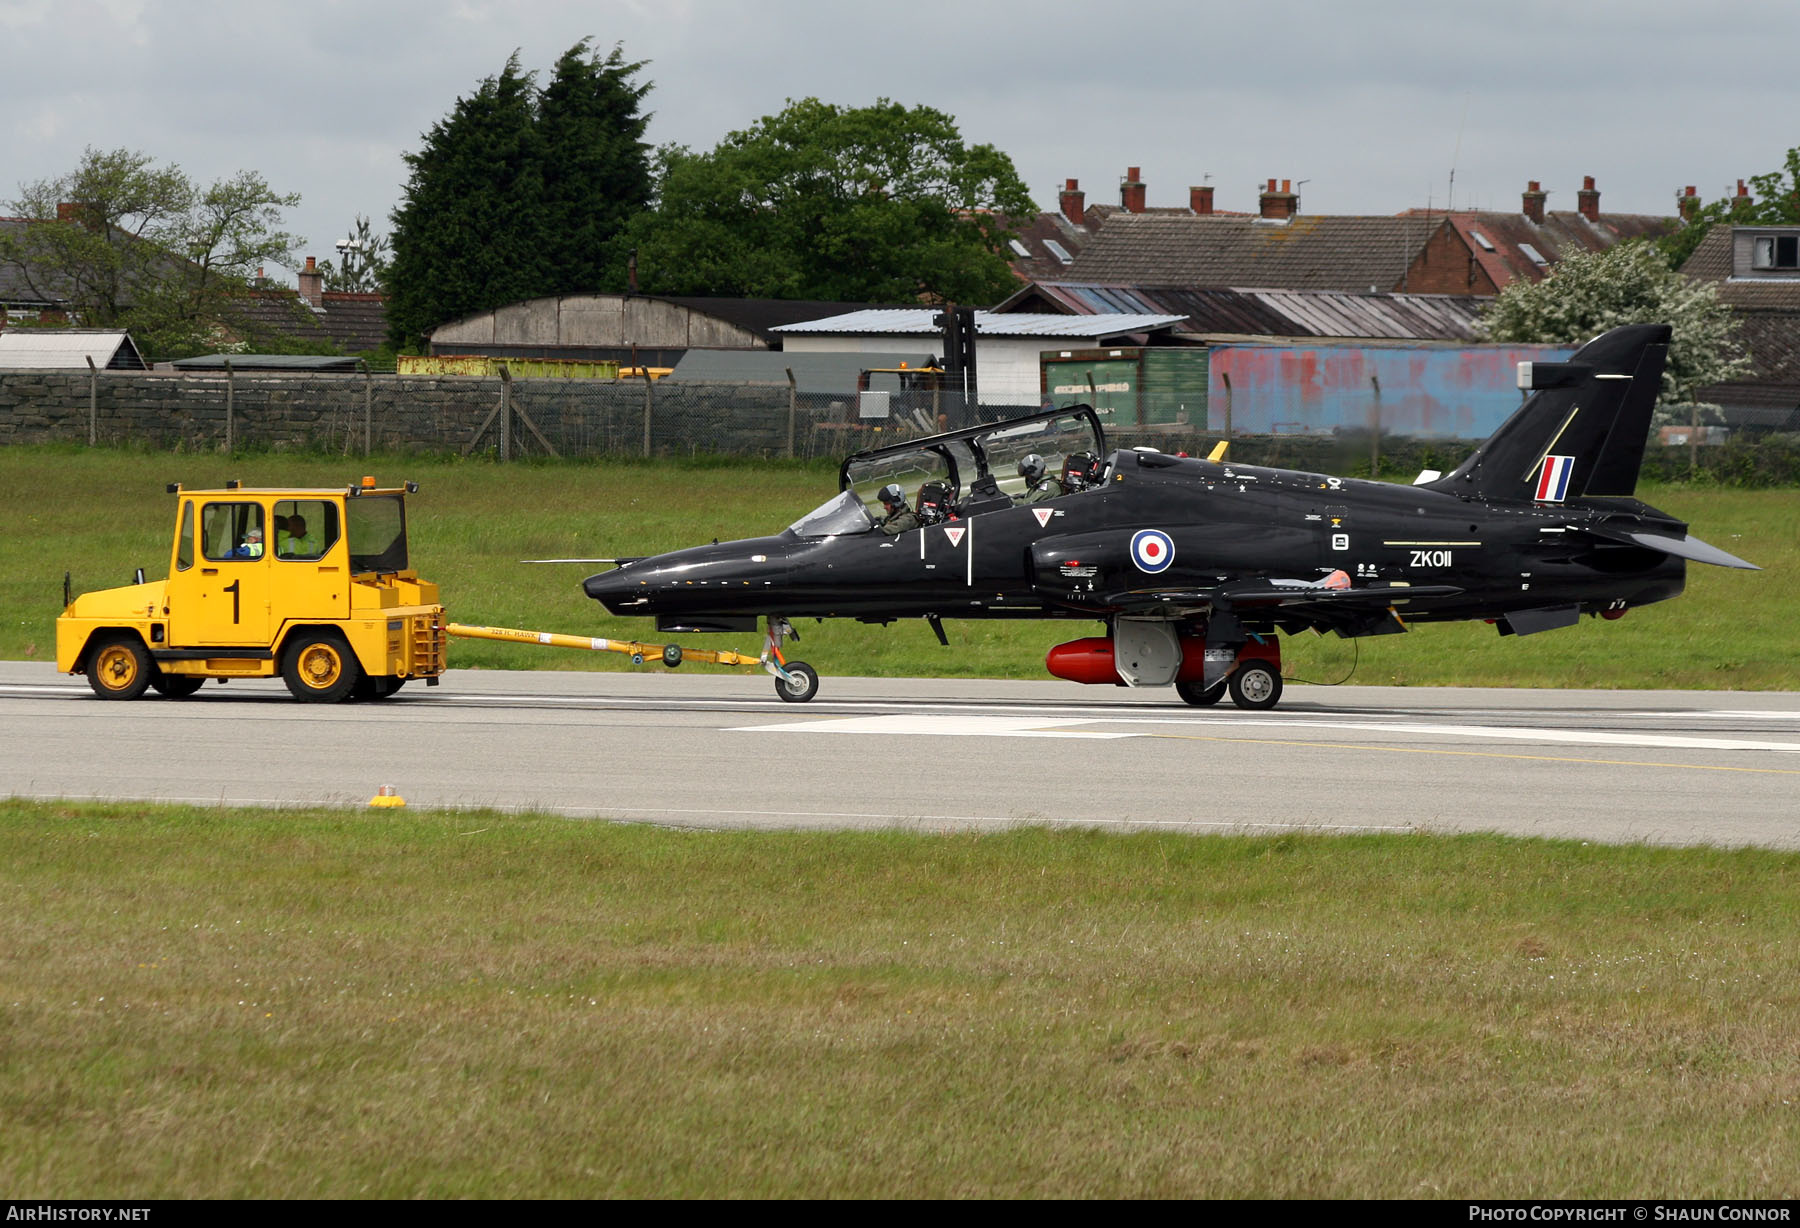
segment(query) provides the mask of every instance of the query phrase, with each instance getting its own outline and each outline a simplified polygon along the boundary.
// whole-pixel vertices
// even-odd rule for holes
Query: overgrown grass
[[[48,659],[65,569],[78,591],[123,583],[140,564],[153,579],[166,574],[173,510],[163,484],[215,485],[232,476],[254,484],[337,485],[370,471],[385,483],[411,477],[424,487],[411,505],[414,559],[421,573],[440,582],[452,617],[460,621],[626,638],[655,639],[645,620],[611,619],[579,590],[586,566],[521,566],[521,558],[639,554],[778,530],[836,490],[834,467],[776,462],[525,464],[391,457],[374,460],[266,454],[240,458],[62,447],[0,448],[0,657]],[[1687,595],[1608,624],[1589,619],[1576,628],[1519,639],[1499,637],[1485,624],[1422,626],[1409,635],[1349,641],[1300,636],[1283,642],[1289,674],[1303,679],[1377,684],[1792,689],[1800,685],[1800,654],[1794,653],[1790,611],[1800,606],[1800,495],[1790,491],[1664,488],[1642,492],[1648,500],[1693,523],[1695,533],[1766,568],[1755,574],[1691,565]],[[1041,677],[1048,647],[1092,631],[1096,623],[949,622],[949,651],[918,621],[880,628],[845,622],[803,625],[799,654],[828,674]],[[459,640],[452,645],[451,664],[464,668],[632,669],[622,657]],[[753,649],[753,637],[695,641]]]
[[[490,813],[280,812],[12,802],[0,805],[0,1184],[14,1197],[779,1196],[893,1197],[1796,1197],[1800,1134],[1800,857],[1787,853],[1596,846],[1483,837],[1211,838],[1022,830],[1000,834],[694,832]]]

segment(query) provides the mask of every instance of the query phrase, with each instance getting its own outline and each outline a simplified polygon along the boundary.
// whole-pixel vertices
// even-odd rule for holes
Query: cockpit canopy
[[[1042,458],[1046,474],[1062,474],[1069,457],[1104,457],[1105,433],[1091,406],[1072,406],[935,435],[905,440],[852,454],[840,468],[840,493],[788,527],[790,532],[805,539],[865,532],[876,527],[879,490],[890,484],[898,484],[916,509],[922,489],[928,491],[927,506],[961,509],[971,513],[1021,502],[1029,492],[1029,480],[1019,473],[1020,462],[1030,454]]]
[[[1019,462],[1032,453],[1041,456],[1049,473],[1060,473],[1066,457],[1084,452],[1097,457],[1105,454],[1104,432],[1091,408],[1074,406],[908,441],[856,453],[845,460],[840,471],[840,488],[856,492],[865,503],[873,506],[878,490],[890,483],[898,483],[912,499],[923,485],[941,482],[950,500],[959,502],[973,495],[1004,495],[1016,500],[1026,493],[1029,481],[1019,474]]]

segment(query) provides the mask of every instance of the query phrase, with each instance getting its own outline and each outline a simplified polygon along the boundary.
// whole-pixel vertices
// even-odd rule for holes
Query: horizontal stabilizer
[[[1762,570],[1759,566],[1741,559],[1690,535],[1677,536],[1610,526],[1587,528],[1586,532],[1605,539],[1638,546],[1693,561],[1724,567],[1752,570]]]

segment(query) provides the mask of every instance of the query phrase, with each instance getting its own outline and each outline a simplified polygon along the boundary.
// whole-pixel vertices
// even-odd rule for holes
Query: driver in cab
[[[908,504],[903,490],[898,484],[890,483],[879,491],[878,497],[887,514],[877,523],[884,534],[896,535],[921,526],[921,521],[918,515]]]

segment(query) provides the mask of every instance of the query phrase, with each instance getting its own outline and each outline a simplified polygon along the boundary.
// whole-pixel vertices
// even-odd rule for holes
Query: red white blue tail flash
[[[1560,503],[1564,501],[1572,473],[1574,457],[1550,455],[1545,458],[1535,497],[1538,502]]]

